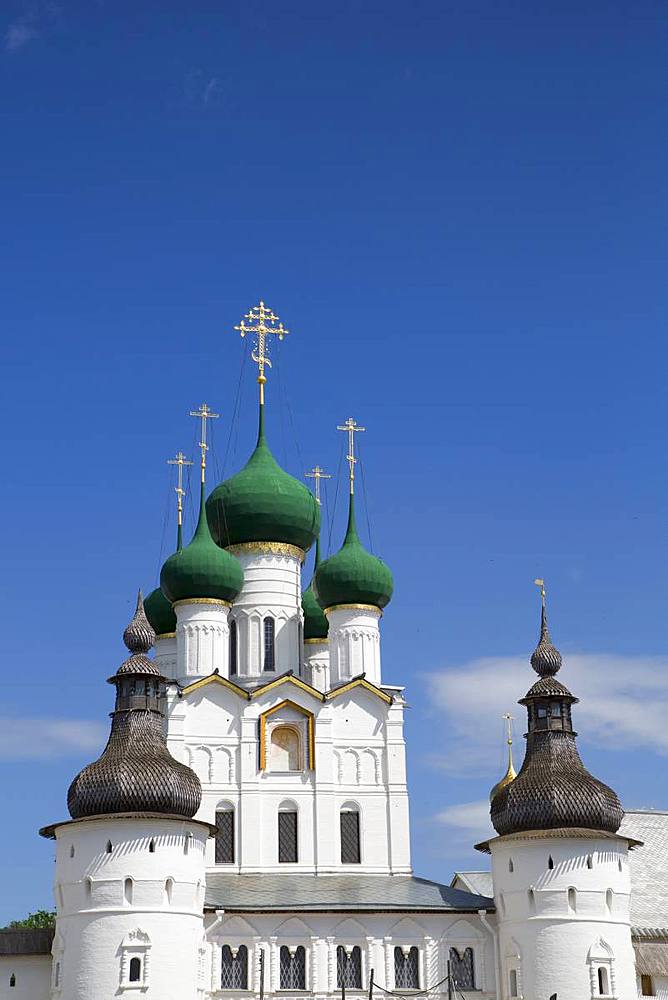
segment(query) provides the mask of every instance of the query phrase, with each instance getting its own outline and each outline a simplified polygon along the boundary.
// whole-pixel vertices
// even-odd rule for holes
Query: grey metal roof
[[[206,882],[205,908],[237,912],[391,911],[474,912],[480,909],[491,910],[494,906],[493,900],[485,896],[472,894],[441,884],[412,876],[372,875],[333,875],[287,874],[239,875],[208,872]]]
[[[55,930],[51,928],[19,928],[0,930],[0,956],[8,956],[50,954]]]
[[[634,936],[654,936],[650,932],[660,931],[662,936],[668,936],[668,812],[645,810],[630,810],[625,813],[619,833],[643,841],[643,846],[637,847],[629,853],[632,886],[631,899],[631,922]]]
[[[466,871],[464,872],[455,872],[453,879],[453,884],[457,878],[467,887],[469,891],[486,897],[493,897],[493,883],[491,871]]]

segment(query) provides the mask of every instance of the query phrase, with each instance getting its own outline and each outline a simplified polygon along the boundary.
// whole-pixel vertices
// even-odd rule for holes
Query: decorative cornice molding
[[[238,543],[228,546],[226,550],[232,554],[237,556],[246,553],[288,555],[298,559],[302,563],[304,562],[306,553],[303,549],[289,543],[265,541],[249,541],[251,542]]]
[[[174,608],[186,605],[216,605],[220,607],[228,608],[232,606],[231,602],[220,599],[206,598],[192,598],[190,599],[184,599],[174,602],[172,606]]]
[[[250,695],[251,699],[256,699],[263,694],[280,686],[286,683],[291,683],[321,702],[325,701],[325,695],[308,683],[293,675],[289,674],[277,678],[254,689]]]
[[[378,697],[387,704],[393,704],[393,698],[364,678],[356,678],[345,684],[328,692],[324,696],[326,700],[331,700],[357,687],[362,687],[370,693]]]
[[[359,603],[348,603],[344,604],[339,604],[330,606],[324,609],[324,614],[326,615],[330,612],[336,610],[361,610],[375,612],[379,617],[382,617],[383,613],[381,609],[374,605]]]
[[[323,638],[306,638],[303,640],[305,645],[316,644],[325,645],[329,643],[329,637]]]
[[[247,691],[234,683],[227,678],[215,673],[200,679],[188,685],[181,690],[180,695],[184,696],[205,686],[212,683],[218,683],[237,694],[245,700],[251,700],[251,694]]]
[[[161,633],[156,635],[156,642],[160,640],[176,638],[176,632],[169,632],[167,633]]]

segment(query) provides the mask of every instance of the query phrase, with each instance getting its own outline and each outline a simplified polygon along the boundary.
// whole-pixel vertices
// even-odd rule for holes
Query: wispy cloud
[[[0,761],[41,760],[78,754],[84,751],[99,751],[105,742],[108,729],[104,724],[85,720],[58,720],[34,718],[0,718]]]
[[[605,653],[567,655],[560,677],[582,701],[577,707],[577,726],[586,736],[587,741],[603,747],[644,749],[668,756],[668,727],[664,724],[668,713],[668,657],[631,657]],[[524,712],[516,704],[519,695],[525,692],[535,678],[525,656],[476,659],[451,668],[427,674],[426,680],[433,703],[443,717],[444,729],[453,734],[446,750],[433,756],[432,763],[453,775],[483,774],[489,772],[490,760],[496,760],[499,753],[501,728],[500,715],[508,710],[518,717],[518,730],[524,732]]]
[[[186,104],[193,106],[211,107],[220,103],[224,97],[224,90],[223,83],[220,77],[206,72],[200,69],[192,69],[184,76],[183,91],[183,96]]]
[[[447,829],[448,833],[446,844],[441,852],[442,856],[468,854],[473,844],[483,841],[494,835],[490,819],[490,807],[489,800],[485,799],[448,806],[434,817],[434,821]]]
[[[60,12],[60,7],[54,2],[28,4],[22,14],[9,24],[4,34],[4,47],[7,52],[13,53],[22,48],[38,36],[41,27],[45,21],[53,20]]]

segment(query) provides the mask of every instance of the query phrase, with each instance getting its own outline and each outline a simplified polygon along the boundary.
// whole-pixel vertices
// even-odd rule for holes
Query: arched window
[[[107,843],[106,848],[106,852],[107,854],[111,854],[113,849],[110,839]]]
[[[599,996],[609,996],[608,970],[604,966],[599,966],[597,973]]]
[[[165,883],[164,899],[165,905],[170,906],[172,902],[174,882],[172,878],[168,878]]]
[[[589,870],[593,869],[593,856],[588,854],[586,862],[586,865]]]
[[[577,909],[577,895],[575,887],[570,887],[567,894],[568,902],[568,908],[570,912],[575,913]]]
[[[548,859],[548,869],[553,871],[554,867],[554,862],[552,856],[550,855]]]
[[[16,978],[15,974],[11,974],[9,981],[9,987],[11,988],[15,988],[16,986]]]
[[[74,858],[75,854],[75,848],[73,843],[70,847],[70,851],[69,854],[70,858]]]
[[[360,827],[360,819],[359,812],[356,808],[344,807],[340,813],[340,830],[341,864],[357,864],[361,862]]]
[[[303,771],[301,747],[301,740],[299,732],[291,726],[280,725],[272,729],[270,740],[270,770],[275,771]]]
[[[278,862],[283,863],[296,863],[298,859],[298,815],[296,809],[292,805],[280,808],[278,815]]]
[[[136,983],[141,981],[141,959],[135,956],[130,959],[129,968],[129,976],[128,978],[130,983]]]
[[[192,835],[190,832],[186,832],[184,839],[184,855],[188,855],[190,850],[192,839]]]
[[[358,990],[362,990],[362,972],[361,951],[360,947],[356,946],[349,948],[339,945],[337,948],[337,988],[340,989],[344,988]]]
[[[235,817],[234,808],[229,805],[223,805],[216,811],[215,820],[217,831],[215,838],[215,864],[232,864],[235,860]]]
[[[133,901],[133,882],[132,878],[126,878],[124,882],[124,900],[127,905],[131,905]]]
[[[301,946],[291,948],[284,945],[280,947],[280,990],[306,990],[306,961],[305,948]]]
[[[518,997],[518,978],[516,969],[513,968],[509,970],[509,995],[512,999]]]
[[[275,620],[271,617],[265,617],[263,624],[264,644],[264,652],[263,669],[266,671],[275,671]]]
[[[248,990],[248,950],[246,944],[234,949],[225,944],[222,948],[221,963],[221,990]]]
[[[536,912],[536,902],[535,893],[533,889],[528,889],[528,899],[529,911],[530,915],[534,915]]]
[[[450,964],[450,971],[453,981],[455,987],[463,991],[472,991],[476,989],[475,982],[474,955],[472,947],[468,947],[461,953],[455,948],[450,948],[449,954]]]
[[[419,954],[417,946],[409,947],[402,947],[398,946],[394,948],[394,962],[395,984],[395,989],[419,989]]]
[[[237,675],[238,667],[238,642],[237,623],[235,619],[231,619],[229,626],[229,675],[233,676]]]
[[[155,844],[155,840],[151,839],[149,843],[149,853],[155,853],[156,846]]]
[[[514,864],[512,858],[510,858],[508,864],[508,871],[511,873],[515,872],[514,871]]]

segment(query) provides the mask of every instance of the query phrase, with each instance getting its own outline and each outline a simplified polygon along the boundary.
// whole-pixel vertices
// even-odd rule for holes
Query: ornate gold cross
[[[352,417],[349,417],[343,425],[337,425],[337,430],[347,432],[348,436],[348,450],[347,459],[349,463],[350,473],[350,493],[354,494],[354,467],[357,462],[354,451],[354,434],[358,432],[364,432],[366,428],[358,425]]]
[[[264,403],[265,366],[271,368],[272,364],[267,352],[267,336],[276,335],[280,341],[289,333],[277,315],[261,300],[258,306],[251,308],[239,325],[235,326],[243,338],[248,334],[253,334],[257,337],[251,356],[253,360],[258,366],[258,376],[257,380],[260,386],[260,404]],[[250,321],[247,325],[245,320]]]
[[[315,465],[311,471],[305,473],[305,478],[313,478],[315,481],[314,491],[316,500],[319,505],[321,503],[320,494],[320,479],[330,479],[333,477],[326,473],[319,465]]]
[[[183,498],[185,494],[183,487],[183,470],[185,466],[190,466],[194,463],[186,459],[183,453],[179,451],[174,459],[167,460],[167,464],[178,466],[178,482],[175,491],[177,495],[177,504],[178,526],[180,529],[182,525],[183,505]]]
[[[200,407],[198,411],[190,411],[190,416],[201,419],[201,438],[199,445],[201,452],[201,482],[205,483],[206,454],[208,447],[206,440],[206,421],[210,419],[216,419],[220,414],[212,412],[205,402]]]

